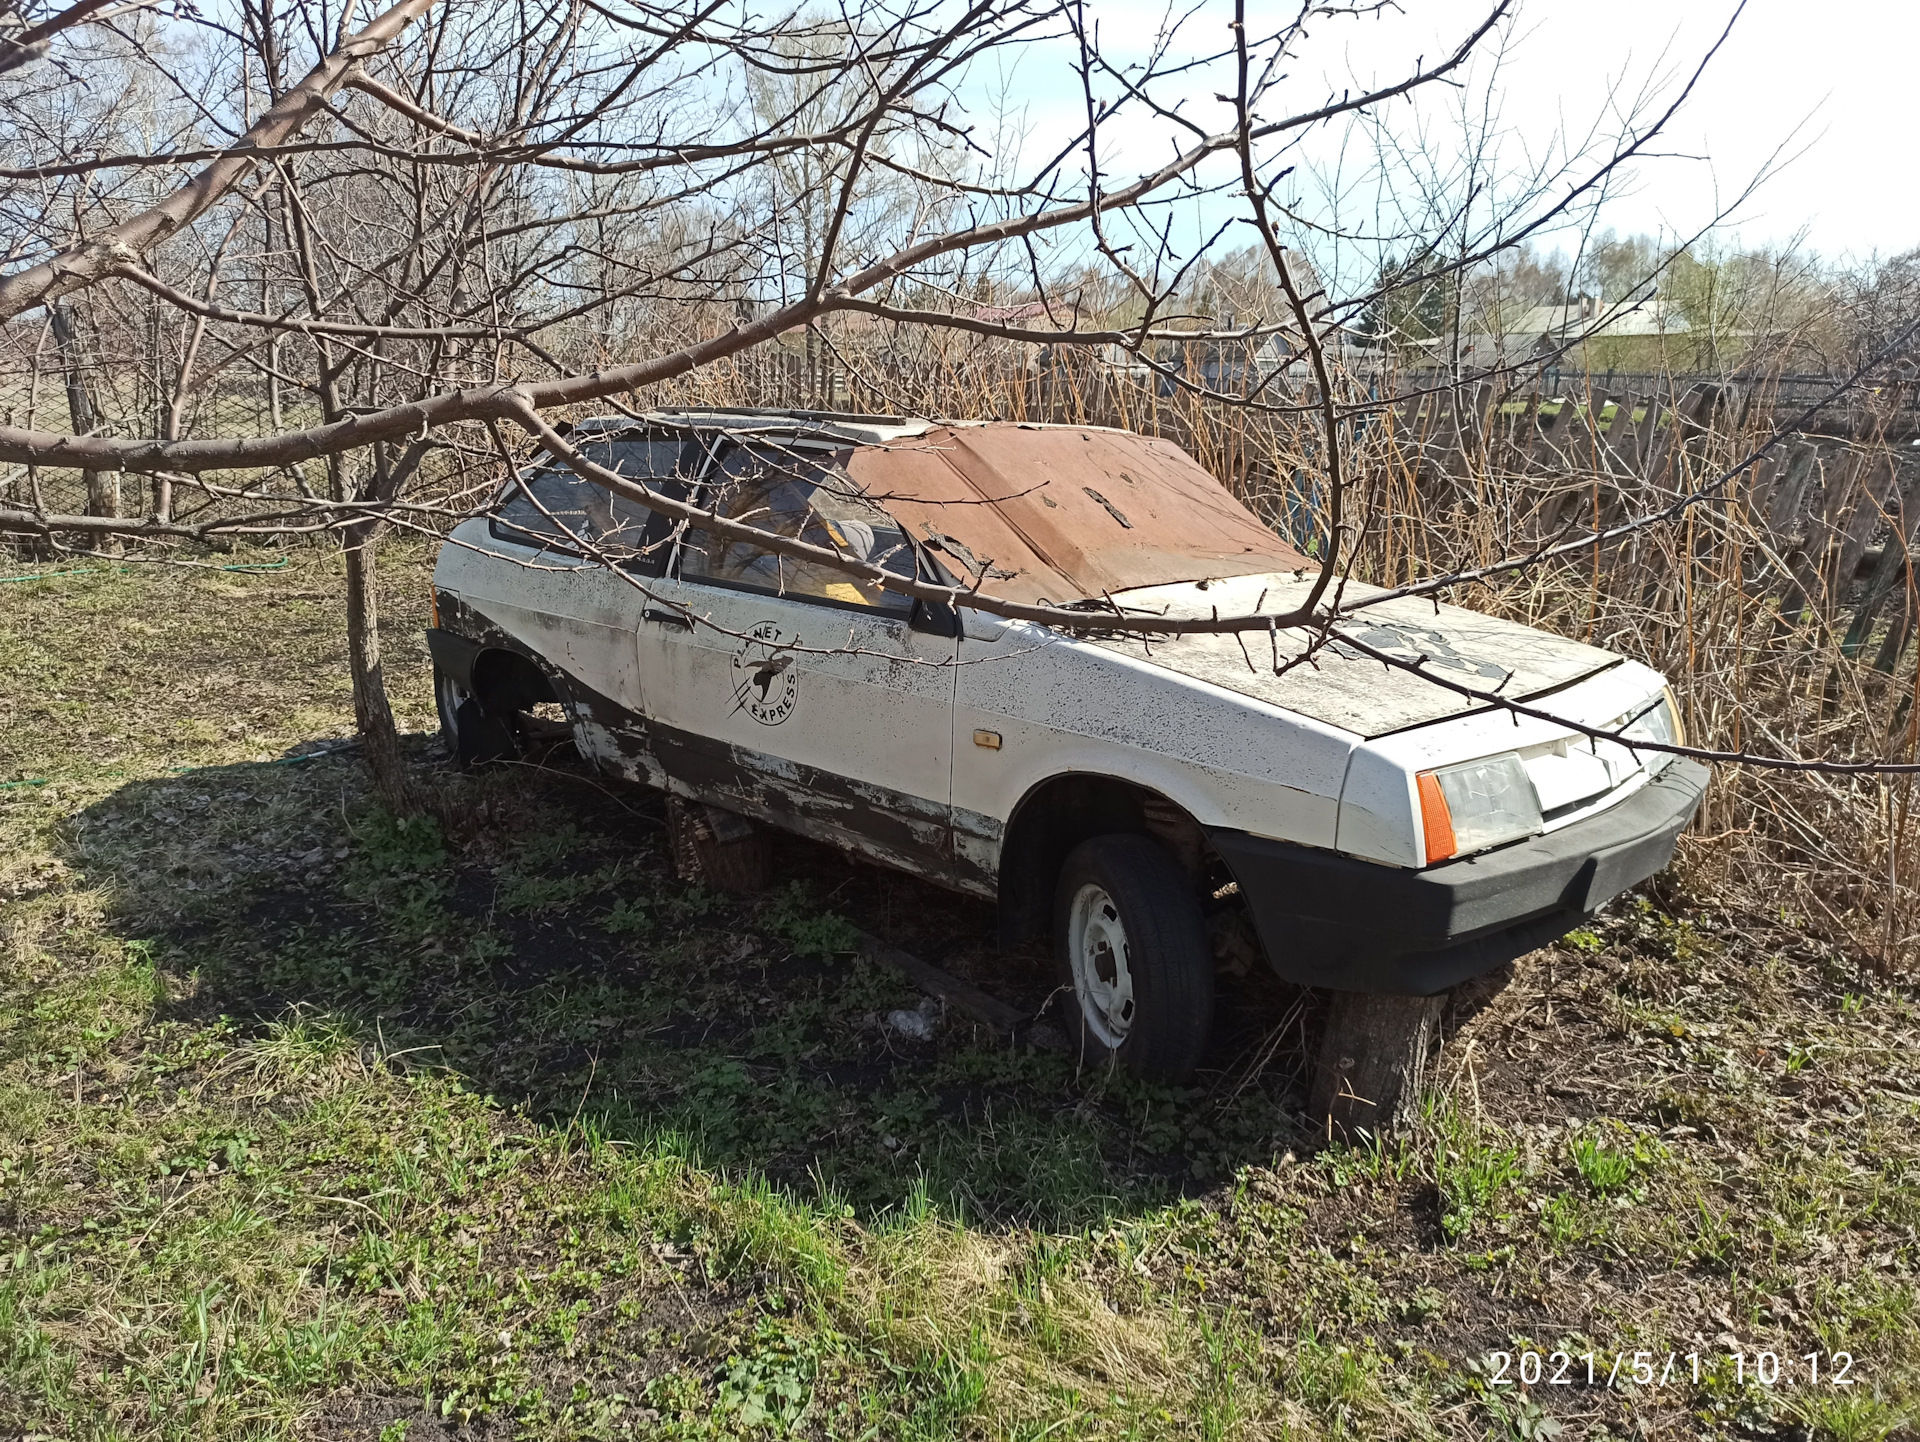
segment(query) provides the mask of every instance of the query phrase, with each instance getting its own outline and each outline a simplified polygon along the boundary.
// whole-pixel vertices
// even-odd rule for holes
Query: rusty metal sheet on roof
[[[988,593],[1013,601],[1058,603],[1155,585],[1291,570],[1308,564],[1180,448],[1166,441],[1100,428],[994,425],[939,427],[914,440],[857,448],[848,467],[860,486],[920,538],[932,541],[951,571]]]

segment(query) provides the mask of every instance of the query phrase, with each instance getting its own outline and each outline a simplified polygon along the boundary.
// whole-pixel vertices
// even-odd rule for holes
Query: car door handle
[[[663,609],[649,608],[643,611],[643,618],[648,621],[675,626],[691,631],[693,627],[693,621],[683,612]]]

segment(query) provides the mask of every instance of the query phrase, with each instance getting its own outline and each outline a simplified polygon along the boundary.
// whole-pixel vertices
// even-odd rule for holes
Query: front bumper
[[[1682,757],[1629,799],[1553,833],[1422,870],[1402,870],[1225,829],[1209,831],[1210,840],[1238,883],[1271,964],[1284,980],[1341,990],[1431,995],[1561,937],[1587,914],[1668,865],[1678,836],[1698,808],[1709,774],[1705,766]]]

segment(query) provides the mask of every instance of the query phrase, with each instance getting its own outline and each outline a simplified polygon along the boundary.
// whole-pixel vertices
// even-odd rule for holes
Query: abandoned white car
[[[1431,600],[1389,600],[1346,623],[1352,638],[1623,739],[1617,743],[1475,701],[1346,646],[1275,675],[1306,638],[1057,629],[914,601],[848,575],[679,525],[537,458],[500,495],[491,515],[455,529],[437,561],[431,647],[448,744],[468,764],[509,755],[526,743],[535,707],[557,702],[581,754],[603,771],[662,789],[701,811],[719,850],[767,824],[823,840],[960,891],[996,899],[1007,941],[1051,935],[1082,1047],[1153,1079],[1178,1080],[1200,1060],[1211,1024],[1220,916],[1245,916],[1271,968],[1290,982],[1336,990],[1430,996],[1565,934],[1589,912],[1666,865],[1704,790],[1705,767],[1629,743],[1678,741],[1677,718],[1660,674],[1603,650]],[[568,441],[594,462],[703,508],[911,575],[1028,603],[1116,603],[1139,614],[1272,612],[1305,596],[1314,569],[1170,442],[1095,427],[944,423],[791,413],[681,413],[583,422]]]

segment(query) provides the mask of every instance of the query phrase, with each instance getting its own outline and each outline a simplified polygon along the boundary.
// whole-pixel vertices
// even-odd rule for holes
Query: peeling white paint
[[[616,575],[549,556],[544,571],[512,562],[532,553],[491,540],[484,521],[457,530],[455,539],[502,552],[497,558],[450,546],[443,550],[435,580],[598,701],[571,707],[581,753],[605,770],[757,817],[980,894],[991,894],[1006,823],[1033,788],[1069,772],[1118,777],[1164,795],[1200,822],[1403,867],[1425,865],[1416,772],[1508,751],[1525,751],[1545,806],[1578,803],[1555,827],[1625,798],[1648,779],[1641,758],[1617,746],[1578,743],[1570,728],[1490,709],[1360,654],[1331,651],[1276,678],[1266,634],[1149,639],[1073,639],[1037,626],[968,615],[960,642],[915,632],[900,618],[706,584],[649,579],[650,599]],[[1546,708],[1581,724],[1604,725],[1660,693],[1658,674],[1601,650],[1455,607],[1403,600],[1372,609],[1350,625],[1383,647],[1425,655],[1468,681],[1521,698],[1551,689]],[[1118,599],[1145,612],[1187,614],[1283,609],[1303,595],[1308,578],[1287,574],[1138,590]],[[691,629],[644,617],[685,608],[704,622]],[[1301,653],[1304,637],[1283,631],[1275,639],[1282,662]],[[974,730],[998,733],[997,750],[970,744]]]

